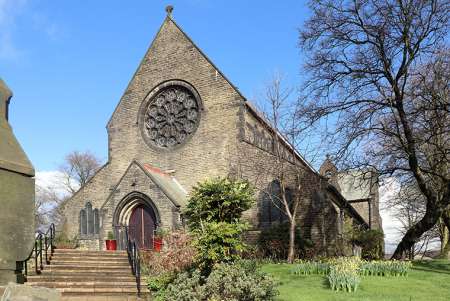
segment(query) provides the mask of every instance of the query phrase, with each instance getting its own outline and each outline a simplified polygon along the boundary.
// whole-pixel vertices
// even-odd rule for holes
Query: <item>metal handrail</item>
[[[32,258],[34,258],[35,266],[35,270],[36,274],[41,274],[41,272],[44,268],[43,259],[43,252],[45,252],[45,264],[50,264],[51,258],[53,255],[55,247],[54,248],[55,230],[55,226],[52,222],[48,229],[45,233],[38,231],[36,236],[33,248],[28,257],[22,262],[23,266],[23,272],[21,271],[24,277],[24,281],[28,280],[27,279],[28,271],[28,267],[27,262]],[[49,247],[50,249],[50,256],[49,253]]]
[[[125,232],[127,243],[127,250],[128,258],[132,271],[132,272],[136,279],[137,290],[138,292],[138,296],[140,296],[141,290],[141,283],[140,278],[141,274],[140,267],[140,251],[135,239],[131,239],[128,234],[128,227],[125,226]]]

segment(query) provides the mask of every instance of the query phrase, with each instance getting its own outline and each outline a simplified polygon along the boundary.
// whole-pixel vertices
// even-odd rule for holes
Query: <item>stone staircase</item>
[[[132,274],[126,251],[87,251],[77,250],[55,249],[50,265],[46,265],[41,274],[30,274],[27,279],[26,285],[54,288],[62,292],[63,297],[74,296],[115,296],[114,300],[136,300],[136,298],[128,298],[137,295],[136,279]],[[143,282],[141,288],[141,297],[147,297],[149,292]]]

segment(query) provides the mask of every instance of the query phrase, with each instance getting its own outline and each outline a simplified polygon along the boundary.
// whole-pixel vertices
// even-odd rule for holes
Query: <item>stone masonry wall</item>
[[[144,163],[148,163],[164,171],[169,170],[173,171],[172,175],[189,191],[194,184],[207,178],[227,174],[229,147],[237,137],[237,128],[236,121],[241,97],[221,74],[191,42],[169,17],[164,23],[123,96],[108,126],[110,141],[110,159],[115,169],[121,170],[134,159]],[[200,122],[197,130],[184,146],[173,150],[156,150],[148,146],[142,138],[138,121],[139,110],[143,101],[150,92],[161,83],[173,79],[186,81],[196,89],[203,103]]]
[[[255,184],[259,201],[273,180],[271,171],[275,166],[272,155],[267,151],[270,146],[270,136],[263,124],[249,112],[241,95],[201,52],[169,17],[164,22],[120,100],[107,127],[109,143],[109,162],[65,205],[66,227],[69,237],[76,236],[79,230],[78,220],[80,211],[89,200],[95,208],[102,209],[102,224],[99,239],[82,243],[87,246],[95,245],[96,241],[102,246],[106,233],[112,228],[115,208],[127,194],[133,191],[144,193],[154,200],[160,214],[162,226],[170,228],[180,224],[178,210],[173,204],[151,181],[137,164],[129,166],[134,160],[142,164],[146,163],[171,173],[188,192],[197,183],[211,177],[231,175],[246,178]],[[141,134],[139,116],[142,104],[151,92],[163,82],[177,80],[189,83],[199,94],[203,107],[198,128],[191,138],[187,140],[183,146],[175,149],[159,150],[148,146]],[[322,191],[322,179],[294,156],[287,151],[285,159],[305,168],[301,176],[302,197],[298,219],[306,237],[312,239],[321,253],[330,253],[327,247],[334,244],[339,231],[338,211],[326,195]],[[261,218],[264,213],[260,201],[244,215],[253,224],[253,238],[262,227]],[[291,185],[295,185],[298,172],[292,172],[290,178]]]
[[[270,152],[271,144],[270,134],[262,123],[252,115],[243,103],[241,111],[240,124],[240,137],[236,151],[230,162],[231,174],[247,179],[256,186],[258,202],[244,215],[253,226],[249,240],[256,240],[260,230],[271,225],[264,221],[265,212],[268,208],[264,204],[264,199],[279,170],[277,166],[276,159]],[[319,254],[337,255],[336,247],[340,233],[339,209],[330,199],[324,191],[325,181],[302,162],[297,159],[286,149],[285,151],[287,160],[284,164],[290,188],[295,191],[298,184],[297,178],[299,178],[302,194],[298,214],[298,224],[302,230],[302,235],[313,242],[315,251]],[[275,206],[270,210],[278,210]],[[296,167],[290,162],[296,162]]]
[[[89,200],[95,208],[100,208],[133,160],[157,167],[164,171],[171,170],[173,175],[188,192],[197,183],[211,177],[227,175],[229,170],[229,159],[230,149],[235,143],[237,135],[237,116],[242,97],[189,39],[169,17],[163,24],[123,95],[107,127],[109,139],[109,162],[64,206],[66,221],[64,229],[70,237],[76,236],[79,230],[78,220],[80,211]],[[162,82],[175,79],[187,82],[197,90],[203,104],[199,126],[191,139],[182,147],[172,150],[158,151],[148,146],[142,138],[138,122],[139,109],[146,96]]]

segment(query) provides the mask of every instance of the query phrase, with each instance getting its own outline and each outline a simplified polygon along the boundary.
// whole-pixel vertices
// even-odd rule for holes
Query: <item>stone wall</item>
[[[171,19],[167,17],[124,93],[107,127],[109,142],[109,161],[65,206],[66,228],[70,238],[79,232],[78,219],[79,212],[89,200],[95,208],[100,209],[133,160],[143,163],[148,163],[164,171],[168,170],[188,192],[195,184],[208,178],[227,175],[229,170],[229,159],[230,149],[235,143],[237,135],[237,116],[242,97],[222,75],[178,27]],[[179,80],[187,82],[197,90],[203,104],[199,126],[194,134],[182,148],[158,151],[148,146],[141,135],[139,120],[139,113],[141,105],[151,91],[163,82],[170,80]],[[104,224],[105,226],[112,211],[108,210]]]
[[[88,200],[96,208],[101,209],[102,224],[98,239],[82,243],[87,246],[93,246],[97,243],[102,247],[107,232],[112,230],[116,209],[129,193],[139,192],[148,196],[154,203],[160,216],[160,226],[172,228],[180,225],[179,208],[152,182],[139,165],[147,163],[171,174],[189,192],[195,184],[209,178],[217,176],[231,176],[247,178],[256,186],[258,200],[262,200],[268,187],[274,182],[273,170],[277,165],[270,151],[271,144],[269,128],[247,106],[243,97],[171,19],[167,17],[126,89],[107,126],[109,145],[109,161],[65,206],[66,226],[70,238],[78,234],[78,220],[79,213]],[[170,81],[183,81],[194,88],[202,105],[200,121],[195,133],[182,146],[171,149],[159,149],[151,146],[143,138],[141,129],[144,125],[140,116],[143,106],[161,85]],[[323,180],[304,162],[287,148],[284,148],[286,163],[290,167],[289,180],[291,187],[300,184],[302,191],[298,221],[304,232],[304,236],[313,240],[319,253],[330,253],[329,246],[335,245],[339,232],[339,210],[323,191]],[[260,201],[243,215],[253,225],[248,237],[255,241],[260,229],[271,225],[264,220],[266,207]]]
[[[171,170],[174,177],[189,191],[194,184],[207,178],[226,174],[228,166],[228,148],[237,137],[237,115],[241,98],[237,92],[222,75],[176,25],[169,17],[163,24],[160,30],[126,90],[108,125],[110,148],[110,160],[115,169],[120,170],[127,166],[133,159],[159,168],[164,171]],[[139,121],[139,111],[143,102],[154,88],[169,80],[179,80],[187,82],[197,90],[203,104],[199,126],[193,136],[181,147],[175,149],[157,150],[148,146],[142,138]]]
[[[287,178],[288,185],[292,193],[291,197],[295,198],[300,185],[300,204],[298,212],[298,224],[302,230],[302,235],[313,242],[315,251],[319,254],[326,255],[340,255],[336,248],[341,238],[341,222],[339,217],[340,209],[332,202],[331,198],[324,189],[327,183],[300,158],[294,155],[288,147],[284,147],[280,155],[285,159],[281,167],[273,151],[272,135],[267,127],[246,105],[242,103],[240,121],[240,135],[237,143],[236,152],[230,161],[230,175],[247,179],[256,186],[258,200],[254,207],[244,214],[253,227],[248,236],[250,240],[256,241],[259,230],[287,220],[284,213],[280,213],[279,209],[273,205],[274,198],[269,197],[269,191],[273,190],[274,181],[282,168]],[[268,219],[270,215],[276,216],[269,221]]]

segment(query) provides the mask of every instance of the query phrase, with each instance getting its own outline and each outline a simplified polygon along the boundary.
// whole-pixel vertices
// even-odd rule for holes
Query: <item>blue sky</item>
[[[241,91],[247,98],[254,100],[263,90],[264,86],[275,70],[284,73],[289,84],[296,87],[300,85],[302,57],[300,50],[297,46],[298,30],[308,16],[306,1],[294,0],[273,1],[201,0],[168,1],[150,0],[134,1],[112,0],[79,1],[73,0],[0,0],[0,76],[14,92],[11,107],[10,121],[16,135],[39,173],[37,181],[43,186],[52,186],[59,176],[54,172],[66,154],[74,150],[90,150],[105,161],[107,157],[107,135],[105,126],[128,83],[165,17],[165,8],[169,3],[174,6],[173,18],[204,52]],[[396,241],[393,217],[383,216],[386,230],[390,240]]]
[[[218,1],[196,0],[172,1],[139,1],[99,0],[94,1],[0,0],[0,76],[15,93],[11,104],[11,123],[17,136],[38,171],[56,169],[67,153],[73,150],[90,150],[105,160],[107,156],[107,137],[105,127],[108,120],[145,52],[165,17],[165,6],[171,3],[174,7],[173,18],[194,41],[249,99],[254,99],[263,89],[264,84],[275,70],[283,72],[291,85],[298,85],[300,80],[301,53],[297,45],[298,29],[307,17],[308,11],[305,1]]]

